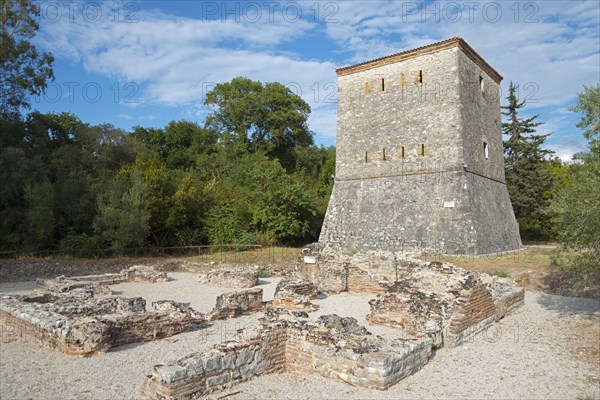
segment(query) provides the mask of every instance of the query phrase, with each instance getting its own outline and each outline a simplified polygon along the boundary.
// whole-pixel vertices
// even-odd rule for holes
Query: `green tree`
[[[126,248],[143,246],[150,231],[150,213],[149,204],[150,190],[146,185],[143,176],[137,172],[131,173],[122,173],[113,180],[109,188],[98,196],[98,211],[94,223],[94,229],[97,235],[102,238],[105,244],[119,251]]]
[[[574,257],[562,257],[562,267],[577,288],[594,287],[600,290],[600,148],[598,144],[600,136],[600,83],[595,87],[584,87],[584,91],[578,95],[578,102],[571,110],[581,113],[581,119],[576,126],[584,131],[584,135],[589,141],[589,152],[577,154],[574,162],[569,168],[571,184],[566,186],[557,196],[553,203],[553,208],[556,214],[554,221],[557,227],[560,241],[566,248],[577,252]]]
[[[594,87],[590,86],[590,87],[584,85],[584,91],[578,94],[578,103],[569,109],[572,111],[581,113],[581,117],[576,126],[583,131],[583,136],[589,140],[593,151],[598,151],[594,148],[599,145],[600,137],[600,82]]]
[[[2,23],[0,30],[0,97],[2,101],[0,105],[0,116],[5,116],[18,114],[21,107],[29,107],[28,96],[42,94],[47,87],[48,82],[54,78],[52,67],[54,59],[49,53],[40,53],[30,41],[35,35],[39,27],[36,20],[39,15],[39,10],[35,3],[29,0],[0,0],[0,18]]]
[[[506,181],[514,212],[519,224],[522,237],[526,239],[549,239],[551,226],[548,207],[556,184],[556,177],[548,166],[547,157],[553,153],[552,151],[542,148],[549,134],[543,135],[535,134],[537,126],[543,124],[535,121],[538,115],[528,118],[521,118],[518,113],[525,105],[525,101],[519,102],[516,95],[518,87],[511,82],[507,99],[509,105],[501,107],[505,110],[502,114],[507,117],[507,121],[502,123],[502,132],[507,138],[504,143]]]
[[[54,187],[47,180],[37,185],[28,185],[25,189],[25,201],[27,208],[25,215],[25,234],[24,243],[29,250],[45,250],[52,249],[56,243],[54,233],[56,221],[54,213],[55,198]]]
[[[206,127],[215,131],[223,142],[239,142],[246,148],[255,151],[264,151],[271,157],[278,158],[286,168],[293,169],[295,162],[293,148],[298,146],[305,147],[313,144],[313,136],[308,128],[307,121],[310,111],[310,107],[307,103],[285,86],[279,83],[269,83],[265,84],[242,77],[238,77],[229,82],[216,85],[214,89],[207,94],[205,104],[214,107],[206,120]]]
[[[255,185],[253,189],[253,213],[252,222],[261,237],[261,241],[268,244],[283,243],[292,243],[308,233],[310,225],[310,218],[316,215],[314,196],[302,182],[286,172],[276,160],[264,160],[263,162],[257,163],[251,171],[251,181]]]

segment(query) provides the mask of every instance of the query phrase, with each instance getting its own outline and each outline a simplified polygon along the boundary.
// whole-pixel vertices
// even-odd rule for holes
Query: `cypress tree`
[[[519,223],[521,235],[525,239],[537,239],[548,240],[551,235],[550,215],[548,209],[556,179],[549,165],[548,156],[554,153],[550,150],[541,148],[550,134],[536,135],[536,127],[541,126],[543,122],[536,122],[538,115],[527,118],[521,118],[518,113],[525,105],[525,101],[519,101],[517,96],[518,86],[511,82],[507,98],[508,105],[501,107],[505,110],[501,113],[506,116],[507,121],[502,123],[502,131],[506,138],[504,142],[506,183],[516,217]]]

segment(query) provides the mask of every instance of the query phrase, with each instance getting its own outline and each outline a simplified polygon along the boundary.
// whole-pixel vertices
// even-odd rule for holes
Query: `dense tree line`
[[[39,52],[31,42],[38,29],[39,10],[31,0],[0,1],[2,26],[0,32],[0,92],[2,100],[0,114],[0,249],[34,251],[60,248],[71,253],[85,254],[88,250],[109,247],[119,250],[131,247],[237,243],[298,244],[316,240],[331,191],[335,162],[335,149],[315,146],[307,122],[310,106],[280,83],[263,83],[241,78],[217,85],[206,97],[206,105],[211,111],[203,126],[191,121],[173,121],[163,128],[136,127],[130,133],[108,124],[91,126],[72,114],[21,113],[29,108],[29,96],[42,93],[53,78],[53,55]]]
[[[241,91],[248,83],[266,92],[268,100],[255,106],[259,109],[272,108],[301,116],[292,128],[285,117],[258,133],[252,122],[242,122],[249,133],[240,135],[228,125],[203,126],[187,121],[173,121],[162,129],[137,127],[129,133],[108,124],[95,126],[84,123],[72,114],[49,114],[31,113],[23,118],[2,118],[2,134],[0,156],[0,248],[5,249],[41,250],[59,248],[71,251],[109,247],[117,249],[150,245],[159,246],[236,243],[274,243],[299,244],[317,239],[331,189],[335,153],[334,149],[315,146],[306,125],[308,105],[280,84],[263,84],[240,78],[214,88],[215,97],[221,91]],[[210,118],[219,118],[223,104],[218,104]],[[270,97],[272,87],[279,99]]]

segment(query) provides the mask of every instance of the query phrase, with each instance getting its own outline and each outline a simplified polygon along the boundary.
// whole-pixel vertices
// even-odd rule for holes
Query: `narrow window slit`
[[[381,80],[381,90],[382,92],[385,91],[385,80],[383,77]]]
[[[484,81],[482,76],[479,76],[479,80],[480,90],[482,95],[485,95],[485,86]]]

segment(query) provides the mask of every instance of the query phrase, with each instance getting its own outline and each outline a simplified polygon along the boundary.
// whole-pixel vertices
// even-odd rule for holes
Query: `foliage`
[[[499,277],[504,278],[508,277],[509,275],[510,274],[506,271],[501,269],[497,269],[489,273],[490,275]]]
[[[584,131],[583,133],[584,137],[591,141],[593,145],[600,137],[600,83],[597,83],[595,87],[589,87],[584,85],[584,91],[578,94],[578,103],[569,109],[572,111],[581,112],[580,119],[576,126]]]
[[[122,250],[129,247],[139,247],[143,245],[150,229],[150,190],[140,173],[133,173],[128,176],[119,176],[112,181],[107,191],[102,193],[98,198],[98,211],[94,223],[94,230],[97,236],[101,237],[104,243],[117,250]]]
[[[205,128],[191,121],[173,121],[161,128],[135,127],[130,134],[109,124],[88,125],[69,113],[58,114],[33,112],[23,117],[0,117],[0,179],[0,249],[37,251],[59,249],[74,256],[95,256],[99,249],[110,247],[118,251],[132,247],[216,244],[303,244],[317,239],[333,183],[335,168],[335,149],[312,146],[312,136],[305,126],[309,109],[302,100],[278,84],[263,84],[239,78],[228,84],[223,84],[211,98],[218,98],[219,105],[230,104],[238,108],[255,100],[261,117],[230,112],[223,117],[213,113]],[[223,122],[215,125],[217,119],[237,128],[251,119],[247,140],[228,133]],[[240,85],[254,90],[240,91]],[[235,93],[234,100],[227,98],[230,92]]]
[[[30,41],[35,35],[39,27],[37,21],[39,10],[35,3],[30,0],[0,0],[0,17],[1,21],[0,36],[0,97],[2,101],[0,105],[0,115],[6,116],[10,115],[14,118],[22,107],[29,107],[27,95],[40,95],[47,87],[48,82],[54,78],[52,67],[54,59],[49,53],[40,53]]]
[[[97,255],[97,250],[103,248],[102,243],[99,237],[94,235],[89,235],[86,233],[77,234],[71,229],[64,238],[60,242],[58,248],[65,254],[75,257],[92,257]]]
[[[516,96],[517,86],[511,82],[507,99],[509,104],[503,107],[507,121],[502,124],[503,134],[508,137],[504,142],[505,163],[507,187],[516,217],[519,223],[521,235],[524,239],[547,240],[552,236],[551,217],[549,209],[550,202],[561,173],[561,164],[559,158],[550,161],[546,158],[553,152],[542,148],[548,135],[539,135],[535,134],[537,126],[543,124],[535,121],[538,115],[528,118],[519,118],[519,112],[525,105],[525,101],[519,102]]]
[[[269,271],[263,268],[259,268],[258,271],[258,277],[261,278],[267,278],[270,276]]]
[[[556,197],[553,203],[555,214],[554,222],[556,225],[559,239],[567,249],[577,250],[578,254],[573,257],[562,257],[559,261],[559,265],[563,271],[567,273],[573,283],[581,287],[600,287],[600,147],[598,143],[600,131],[600,84],[595,87],[584,87],[584,92],[579,94],[578,104],[571,110],[582,112],[581,119],[577,126],[584,131],[584,135],[589,141],[589,152],[575,155],[576,162],[571,165],[569,169],[571,183],[563,188]]]
[[[307,121],[310,110],[310,106],[298,96],[292,93],[290,89],[277,82],[264,84],[242,77],[238,77],[227,83],[218,84],[206,97],[205,104],[214,107],[207,119],[207,127],[215,131],[223,141],[236,141],[247,149],[254,151],[261,151],[273,158],[277,158],[288,170],[293,168],[295,161],[293,149],[299,147],[307,147],[313,144],[312,134],[308,128]]]

